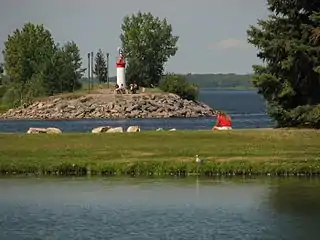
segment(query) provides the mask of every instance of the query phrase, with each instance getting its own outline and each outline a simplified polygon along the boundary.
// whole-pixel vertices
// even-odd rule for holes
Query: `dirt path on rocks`
[[[156,92],[150,92],[131,94],[132,93],[124,94],[116,94],[114,93],[114,89],[110,88],[111,89],[99,89],[95,90],[91,93],[88,93],[83,96],[89,97],[93,97],[91,98],[95,99],[100,102],[106,102],[104,103],[111,102],[115,102],[120,100],[128,101],[145,96],[151,96],[149,95],[158,96],[164,95],[162,96],[168,95],[168,93]]]

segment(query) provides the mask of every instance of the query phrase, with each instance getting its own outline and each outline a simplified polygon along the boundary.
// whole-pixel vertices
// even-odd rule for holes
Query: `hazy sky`
[[[174,34],[181,36],[178,43],[179,49],[176,55],[168,62],[166,70],[181,73],[252,73],[251,65],[259,62],[256,56],[256,49],[247,44],[246,30],[250,24],[256,24],[258,18],[265,18],[268,13],[266,9],[265,0],[156,0],[73,0],[0,0],[0,48],[3,49],[3,43],[14,29],[22,27],[24,23],[29,22],[45,25],[51,32],[57,42],[65,42],[73,39],[79,46],[84,59],[85,66],[87,60],[86,55],[88,51],[95,51],[100,48],[111,53],[110,66],[114,66],[117,49],[120,44],[119,36],[121,31],[120,27],[124,16],[139,11],[149,11],[153,14],[162,18],[166,17],[173,26]],[[115,68],[111,68],[111,75],[115,75]],[[4,58],[1,54],[0,61]]]

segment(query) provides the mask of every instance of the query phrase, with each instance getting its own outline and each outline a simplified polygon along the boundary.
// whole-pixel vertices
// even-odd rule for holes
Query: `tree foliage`
[[[129,84],[134,80],[141,86],[157,85],[164,71],[164,65],[169,59],[171,57],[175,55],[178,49],[177,44],[179,37],[172,34],[172,26],[168,23],[167,19],[161,19],[158,17],[154,17],[150,12],[146,13],[139,12],[135,15],[125,16],[121,27],[122,31],[120,37],[124,54],[128,62],[128,67],[126,71],[126,78]]]
[[[162,77],[162,78],[159,83],[159,86],[161,90],[179,95],[181,98],[189,100],[196,100],[198,95],[198,88],[196,85],[189,83],[188,82],[185,76],[176,74],[169,73]]]
[[[106,59],[101,49],[99,49],[95,57],[94,74],[97,76],[99,83],[103,83],[107,82],[107,76],[108,72]]]
[[[315,20],[318,26],[313,29],[311,39],[313,43],[319,45],[320,47],[320,12],[316,12],[311,16],[311,19]]]
[[[5,47],[3,51],[4,57],[4,68],[9,81],[6,81],[6,92],[3,97],[4,102],[8,103],[13,106],[21,105],[28,102],[37,97],[42,96],[51,95],[56,93],[73,91],[77,89],[81,86],[79,82],[85,69],[81,69],[82,61],[78,46],[73,42],[68,42],[61,47],[53,42],[53,38],[49,30],[45,29],[43,25],[36,25],[31,23],[27,23],[20,29],[16,29],[8,38],[5,42]]]
[[[257,88],[259,93],[263,95],[267,102],[269,115],[277,122],[280,127],[289,126],[293,127],[297,126],[319,128],[320,124],[319,104],[320,102],[320,76],[317,69],[320,64],[320,49],[318,44],[314,40],[314,34],[319,24],[314,13],[320,11],[320,2],[317,0],[299,1],[291,0],[286,1],[276,0],[268,0],[268,8],[272,12],[267,20],[258,20],[258,26],[251,26],[248,30],[248,41],[259,49],[258,57],[263,60],[264,64],[253,66],[254,70],[253,83]]]
[[[4,84],[3,83],[3,77],[4,71],[4,67],[3,63],[0,63],[0,85]],[[0,96],[1,98],[1,94]]]
[[[313,29],[311,39],[312,43],[319,47],[320,47],[320,12],[314,12],[314,13],[311,17],[316,23],[316,27]],[[316,70],[319,74],[320,72],[320,65],[316,67],[315,72]]]

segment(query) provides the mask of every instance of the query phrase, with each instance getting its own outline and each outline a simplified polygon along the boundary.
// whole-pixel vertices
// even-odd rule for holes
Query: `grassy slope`
[[[175,172],[182,168],[189,173],[194,173],[195,169],[194,159],[196,154],[207,161],[201,168],[210,168],[211,174],[228,170],[241,172],[250,170],[256,173],[285,171],[290,172],[307,172],[311,170],[318,173],[320,165],[320,135],[318,131],[304,130],[237,130],[230,132],[191,131],[187,132],[145,132],[129,134],[103,134],[99,135],[85,134],[42,135],[30,135],[0,134],[0,171],[6,171],[13,172],[19,170],[29,172],[33,169],[41,168],[45,171],[50,168],[60,169],[64,166],[75,164],[84,168],[91,164],[95,170],[102,171],[113,166],[114,170],[121,168],[123,173],[135,163],[144,164],[144,168],[148,168],[152,172],[158,171],[163,173],[164,169],[158,170],[159,166],[165,162]]]

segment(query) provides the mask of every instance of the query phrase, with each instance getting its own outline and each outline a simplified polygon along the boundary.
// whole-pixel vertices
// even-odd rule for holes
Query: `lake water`
[[[182,130],[206,130],[211,129],[215,122],[215,118],[171,118],[167,119],[127,119],[115,120],[105,119],[75,120],[44,121],[26,120],[4,120],[0,121],[0,132],[26,132],[29,127],[47,127],[52,126],[60,128],[65,132],[88,132],[92,130],[92,128],[103,125],[127,127],[131,125],[140,125],[142,130],[154,130],[158,128],[162,128],[167,129],[174,128]],[[234,128],[263,128],[274,126],[266,112],[264,101],[261,96],[254,91],[219,90],[204,89],[200,91],[199,100],[204,102],[213,108],[227,111],[231,116],[233,120],[233,124]]]
[[[157,239],[193,240],[202,239],[227,240],[231,239],[248,240],[300,240],[304,239],[313,240],[319,239],[320,214],[320,179],[209,179],[203,180],[193,179],[80,179],[62,179],[9,178],[0,180],[0,240],[55,239],[119,239],[124,240],[129,239],[146,240]]]

